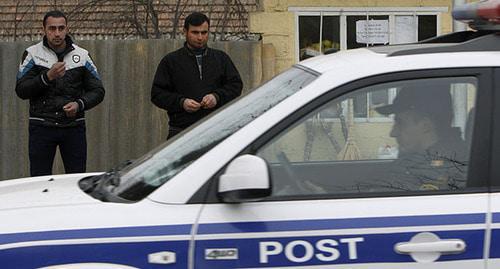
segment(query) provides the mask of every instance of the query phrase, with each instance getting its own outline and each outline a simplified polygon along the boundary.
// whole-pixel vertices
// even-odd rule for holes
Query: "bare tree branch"
[[[91,36],[107,35],[112,38],[178,38],[182,31],[184,18],[188,12],[197,11],[203,12],[211,18],[211,28],[214,40],[245,39],[249,37],[247,21],[249,11],[255,10],[259,5],[258,0],[80,0],[76,1],[64,0],[17,0],[15,7],[15,18],[10,26],[4,26],[14,39],[23,36],[29,36],[34,39],[40,38],[41,31],[33,22],[39,23],[40,18],[37,18],[44,9],[59,9],[67,14],[72,33],[83,37],[87,35]]]
[[[159,24],[157,12],[154,5],[153,0],[148,0],[148,12],[150,19],[151,17],[151,21],[153,28],[154,36],[155,38],[159,38],[161,37],[161,33],[159,28]]]

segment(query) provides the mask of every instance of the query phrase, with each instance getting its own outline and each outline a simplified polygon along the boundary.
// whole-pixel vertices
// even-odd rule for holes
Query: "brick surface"
[[[41,22],[44,14],[50,10],[57,9],[63,11],[68,17],[71,34],[80,39],[107,38],[114,39],[141,38],[168,38],[177,37],[182,34],[182,29],[184,18],[193,11],[202,11],[211,18],[211,31],[223,39],[230,35],[243,37],[248,34],[248,13],[258,10],[258,0],[165,0],[152,0],[153,12],[146,6],[138,3],[145,1],[127,0],[50,0],[43,1],[21,0],[0,0],[0,40],[38,40],[42,35]],[[157,26],[155,31],[155,20],[151,17],[157,17]]]

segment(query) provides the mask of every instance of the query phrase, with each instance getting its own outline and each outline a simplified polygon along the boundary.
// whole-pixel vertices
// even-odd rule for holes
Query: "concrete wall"
[[[167,117],[165,111],[157,108],[150,102],[150,90],[153,77],[159,62],[165,54],[181,46],[184,41],[180,40],[95,40],[77,42],[90,51],[102,78],[106,91],[105,99],[101,104],[87,113],[88,160],[87,165],[88,171],[105,171],[128,159],[135,159],[165,141],[167,130]],[[15,78],[21,56],[25,48],[32,43],[16,42],[14,43],[0,43],[0,180],[5,179],[29,176],[28,145],[28,102],[18,98],[15,93]],[[209,45],[224,50],[229,54],[237,67],[244,82],[244,93],[260,84],[262,76],[261,42],[220,42]],[[54,173],[64,173],[59,155],[56,157]]]
[[[249,28],[250,32],[261,33],[263,38],[263,44],[270,43],[274,45],[276,50],[276,72],[280,72],[294,64],[296,62],[295,55],[296,30],[295,29],[295,13],[287,11],[291,7],[364,7],[368,8],[379,7],[447,7],[449,12],[441,15],[441,33],[447,33],[452,31],[452,26],[451,11],[453,0],[366,0],[310,0],[306,1],[302,0],[261,0],[261,11],[251,13],[249,20]]]

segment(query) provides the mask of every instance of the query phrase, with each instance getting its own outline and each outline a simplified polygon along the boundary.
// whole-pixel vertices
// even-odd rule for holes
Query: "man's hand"
[[[183,103],[183,106],[184,110],[190,113],[196,112],[197,111],[201,108],[201,104],[192,99],[186,98]]]
[[[210,109],[216,106],[217,104],[217,100],[214,94],[208,94],[204,96],[200,104],[205,109]]]
[[[63,77],[65,73],[65,63],[63,62],[56,62],[56,63],[52,65],[52,66],[47,73],[47,76],[50,81],[54,80],[55,79]]]
[[[76,102],[69,102],[71,103],[67,103],[64,107],[63,105],[63,109],[65,112],[67,117],[71,118],[76,116],[76,112],[77,113],[79,108],[79,104]]]

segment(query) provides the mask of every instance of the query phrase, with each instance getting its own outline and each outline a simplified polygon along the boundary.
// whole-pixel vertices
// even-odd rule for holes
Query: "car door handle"
[[[394,247],[395,252],[401,254],[410,255],[416,262],[423,263],[429,263],[437,261],[442,254],[454,254],[463,252],[466,248],[466,243],[460,239],[443,239],[431,232],[422,232],[413,236],[410,241],[397,243]]]
[[[154,264],[175,264],[176,262],[176,253],[174,252],[167,251],[164,251],[160,252],[152,253],[148,254],[148,262]]]
[[[404,254],[408,254],[418,252],[438,252],[442,254],[449,253],[449,254],[454,253],[459,253],[464,251],[466,247],[465,241],[458,239],[448,239],[446,240],[442,240],[434,242],[421,242],[417,243],[409,242],[398,243],[395,247],[395,250],[399,253]]]

